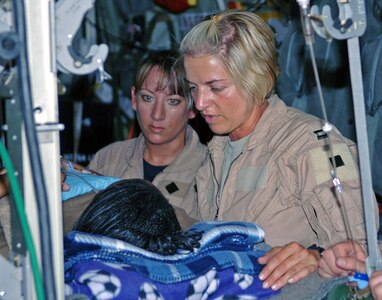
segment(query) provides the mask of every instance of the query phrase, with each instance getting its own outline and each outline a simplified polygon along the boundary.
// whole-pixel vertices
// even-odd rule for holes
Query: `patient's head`
[[[179,249],[191,250],[198,245],[197,241],[201,236],[191,232],[182,232],[173,208],[168,202],[159,189],[149,182],[142,179],[129,179],[122,180],[111,185],[106,189],[98,193],[82,214],[73,229],[74,230],[107,236],[128,242],[144,249],[162,254],[173,254]]]

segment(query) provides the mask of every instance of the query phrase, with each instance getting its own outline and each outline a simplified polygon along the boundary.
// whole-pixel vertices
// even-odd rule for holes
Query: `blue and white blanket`
[[[156,254],[115,239],[77,232],[70,232],[65,239],[65,281],[66,295],[77,294],[84,294],[90,299],[244,299],[266,299],[278,293],[269,289],[263,289],[258,276],[263,267],[256,260],[264,254],[264,232],[262,228],[254,224],[242,222],[204,222],[195,224],[190,230],[202,232],[200,247],[191,252],[167,256]]]

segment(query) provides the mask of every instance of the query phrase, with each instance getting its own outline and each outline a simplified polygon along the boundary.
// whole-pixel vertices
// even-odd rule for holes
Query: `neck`
[[[255,104],[250,113],[248,119],[244,125],[237,131],[235,131],[229,134],[230,139],[233,141],[239,140],[239,139],[243,138],[252,132],[255,128],[261,117],[266,109],[269,105],[268,101],[266,101],[262,104]]]
[[[146,161],[152,165],[157,166],[162,166],[169,165],[179,154],[183,149],[185,145],[185,136],[183,139],[179,139],[175,140],[170,143],[162,144],[160,145],[156,144],[152,144],[146,141],[144,152],[144,156],[145,161]]]

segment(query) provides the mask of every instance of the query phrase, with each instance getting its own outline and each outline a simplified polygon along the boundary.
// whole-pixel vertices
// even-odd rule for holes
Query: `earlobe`
[[[136,110],[136,90],[134,86],[132,86],[131,91],[131,95],[132,107],[135,112]]]
[[[190,119],[194,119],[196,116],[196,115],[195,111],[191,110],[188,115],[189,120]]]

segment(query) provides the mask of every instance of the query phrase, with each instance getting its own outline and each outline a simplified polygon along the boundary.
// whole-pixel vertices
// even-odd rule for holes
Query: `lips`
[[[159,133],[163,131],[164,129],[164,127],[154,126],[155,125],[150,125],[149,127],[151,131],[151,132],[155,133]]]
[[[203,114],[203,116],[205,120],[208,124],[214,123],[215,121],[218,117],[219,116],[211,115],[207,115]]]

